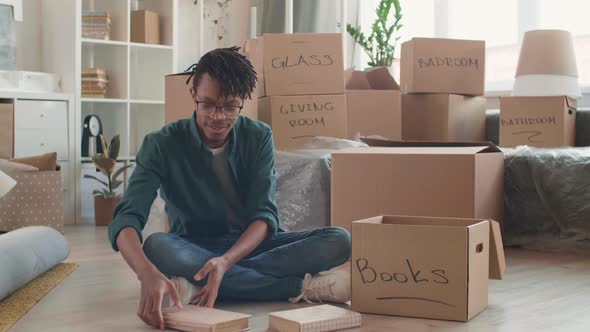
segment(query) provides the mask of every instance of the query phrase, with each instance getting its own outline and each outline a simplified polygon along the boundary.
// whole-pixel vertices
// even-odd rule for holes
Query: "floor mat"
[[[0,332],[5,332],[56,286],[60,283],[71,273],[78,267],[78,263],[61,263],[34,279],[30,282],[1,301],[0,302]]]

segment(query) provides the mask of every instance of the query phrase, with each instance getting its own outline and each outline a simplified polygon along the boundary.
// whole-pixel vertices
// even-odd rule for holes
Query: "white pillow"
[[[0,170],[6,173],[23,172],[38,172],[39,170],[38,168],[30,165],[14,162],[4,159],[0,159]]]
[[[0,235],[0,300],[17,290],[30,281],[64,260],[69,256],[69,246],[64,236],[53,228],[42,226],[31,226],[22,228]]]

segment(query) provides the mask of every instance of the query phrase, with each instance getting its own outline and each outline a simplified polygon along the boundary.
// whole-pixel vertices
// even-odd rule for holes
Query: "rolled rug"
[[[0,235],[0,301],[32,280],[50,269],[67,258],[69,254],[69,247],[67,242],[63,235],[54,229],[46,226],[32,226],[19,229]]]

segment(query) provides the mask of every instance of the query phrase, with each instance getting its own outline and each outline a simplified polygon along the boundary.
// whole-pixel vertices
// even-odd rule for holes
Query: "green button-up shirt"
[[[196,112],[192,118],[180,120],[165,126],[161,129],[146,136],[136,159],[136,167],[130,179],[129,185],[120,202],[115,208],[113,221],[109,226],[109,236],[113,249],[117,251],[116,239],[120,231],[127,226],[135,228],[142,242],[141,231],[146,224],[150,209],[159,189],[165,204],[171,233],[191,237],[214,237],[229,233],[231,224],[227,217],[226,199],[221,189],[221,184],[213,169],[211,151],[204,145],[196,125]],[[227,156],[229,167],[243,206],[240,229],[245,230],[249,224],[257,220],[265,221],[269,227],[269,236],[278,230],[278,214],[275,200],[276,172],[274,166],[274,145],[270,126],[240,115],[229,135]]]

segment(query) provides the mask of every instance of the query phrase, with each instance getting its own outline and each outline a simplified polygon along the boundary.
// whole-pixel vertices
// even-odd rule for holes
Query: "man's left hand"
[[[191,304],[196,299],[200,297],[199,306],[204,306],[212,308],[214,305],[218,295],[218,290],[223,277],[225,273],[231,266],[228,260],[223,256],[210,259],[205,265],[194,277],[197,282],[208,276],[207,284],[190,299]]]

